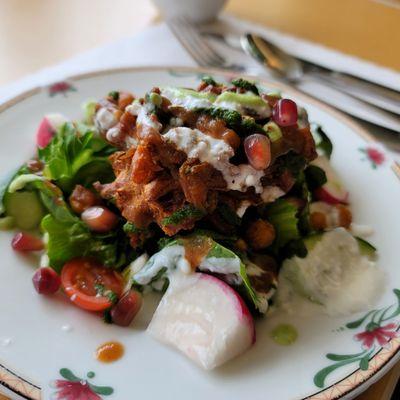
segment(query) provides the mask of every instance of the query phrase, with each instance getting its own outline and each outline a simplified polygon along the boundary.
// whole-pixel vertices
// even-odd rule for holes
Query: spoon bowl
[[[263,65],[280,76],[291,82],[295,82],[299,80],[303,77],[304,73],[303,65],[299,60],[295,58],[265,39],[255,34],[248,33],[241,36],[241,46],[246,53],[257,60]]]

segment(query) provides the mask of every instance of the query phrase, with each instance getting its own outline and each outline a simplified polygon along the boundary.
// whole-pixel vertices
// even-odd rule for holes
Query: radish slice
[[[45,148],[49,143],[59,127],[63,125],[67,120],[63,115],[59,114],[47,114],[42,120],[39,125],[36,135],[36,143],[39,148]]]
[[[178,274],[171,277],[170,285],[159,305],[148,328],[149,333],[155,338],[178,349],[200,366],[208,370],[218,366],[246,351],[255,341],[255,331],[253,319],[242,299],[232,288],[220,280],[207,274],[198,273],[187,276]]]
[[[311,163],[324,170],[327,178],[327,182],[321,187],[315,190],[314,193],[315,197],[319,200],[331,204],[340,204],[338,203],[346,204],[348,203],[349,193],[344,187],[338,176],[332,167],[328,159],[324,156],[320,156]]]

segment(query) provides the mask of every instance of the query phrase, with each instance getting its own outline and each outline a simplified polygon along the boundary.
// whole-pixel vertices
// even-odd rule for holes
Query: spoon
[[[254,34],[246,34],[241,37],[240,41],[243,49],[246,53],[256,59],[260,63],[277,74],[281,77],[286,78],[290,82],[295,83],[303,77],[304,71],[302,64],[299,60],[285,52],[275,45],[267,41],[263,38]]]

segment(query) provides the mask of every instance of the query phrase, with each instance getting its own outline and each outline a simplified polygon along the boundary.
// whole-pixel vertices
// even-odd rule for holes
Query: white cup
[[[199,23],[209,22],[216,18],[227,0],[152,0],[166,19],[169,18],[182,16],[187,18],[194,22]]]

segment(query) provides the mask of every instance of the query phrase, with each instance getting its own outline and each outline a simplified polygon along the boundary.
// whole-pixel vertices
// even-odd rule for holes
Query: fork
[[[245,72],[246,68],[238,64],[228,63],[224,57],[215,51],[201,35],[199,32],[187,18],[180,16],[167,19],[166,23],[176,38],[199,66],[204,67],[212,67],[225,69],[229,69],[241,72]]]
[[[170,18],[165,21],[176,38],[199,66],[233,70],[237,72],[254,75],[251,69],[239,64],[228,63],[226,59],[213,48],[209,44],[201,35],[196,25],[183,16]],[[317,98],[330,105],[341,110],[346,113],[363,120],[396,132],[400,133],[400,120],[392,114],[377,107],[332,88],[327,82],[320,84],[322,89],[328,89],[336,93],[336,97],[339,96],[336,100],[330,94],[318,96],[300,84],[293,85],[300,91]],[[276,81],[282,82],[281,79],[275,78]]]

